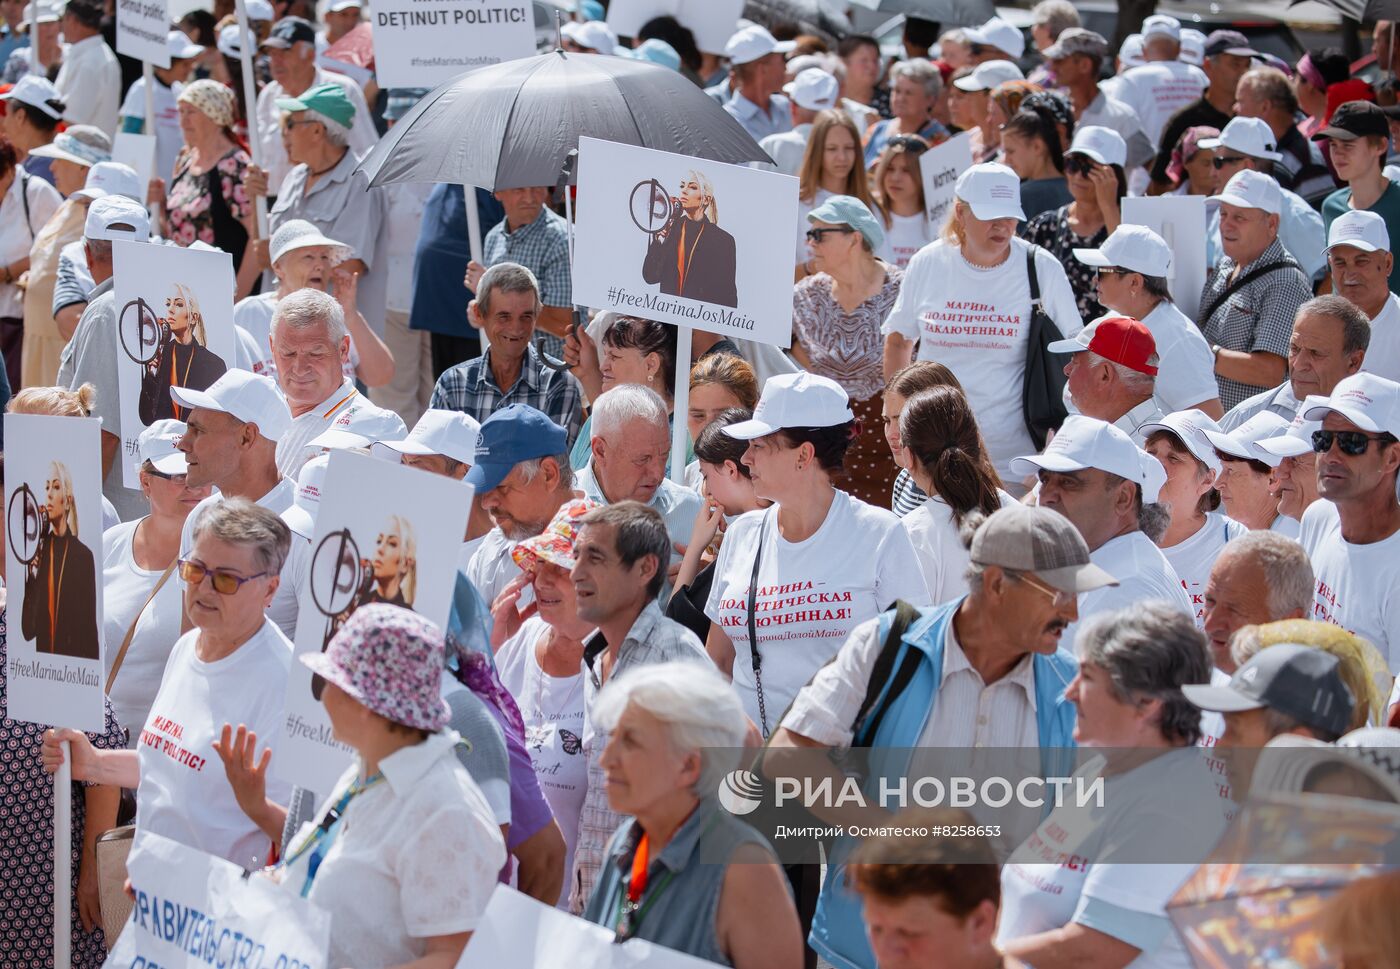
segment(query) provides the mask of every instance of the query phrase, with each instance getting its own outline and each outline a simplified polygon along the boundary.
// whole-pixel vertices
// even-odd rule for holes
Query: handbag
[[[109,950],[113,947],[131,913],[134,901],[126,894],[127,860],[132,846],[135,829],[135,825],[126,825],[103,832],[97,839],[95,849],[102,926],[106,945]]]
[[[1064,337],[1044,310],[1035,265],[1035,257],[1040,247],[1032,245],[1027,249],[1027,268],[1031,302],[1031,313],[1026,351],[1022,398],[1023,421],[1037,451],[1045,447],[1050,432],[1058,429],[1068,415],[1063,396],[1066,382],[1061,355],[1048,351],[1049,344]]]

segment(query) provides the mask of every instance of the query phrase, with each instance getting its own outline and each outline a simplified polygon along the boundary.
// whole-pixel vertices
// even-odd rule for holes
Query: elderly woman
[[[797,969],[803,962],[803,946],[797,913],[772,849],[756,831],[721,808],[712,794],[737,761],[736,749],[744,744],[744,714],[731,688],[719,674],[701,667],[660,664],[640,668],[604,686],[592,713],[610,736],[601,756],[609,805],[629,818],[611,839],[598,881],[584,911],[584,918],[614,931],[619,940],[638,938],[714,963],[746,969]]]
[[[600,394],[618,385],[629,384],[644,386],[658,393],[664,401],[669,412],[673,409],[677,329],[671,325],[632,316],[619,316],[603,334],[599,356]],[[590,460],[591,416],[585,422],[571,452],[570,461],[576,472],[586,466]]]
[[[928,142],[915,135],[900,135],[887,140],[872,173],[872,194],[881,212],[885,234],[885,243],[879,257],[891,266],[903,270],[914,254],[933,239],[926,211],[926,201],[918,158],[929,148]]]
[[[37,74],[21,77],[0,99],[4,101],[6,110],[0,124],[0,132],[14,149],[19,161],[28,173],[52,184],[53,180],[49,158],[30,154],[36,149],[54,141],[66,109],[65,100],[47,78]]]
[[[921,138],[931,145],[937,144],[949,138],[948,130],[933,117],[934,108],[943,90],[942,78],[937,66],[926,60],[896,62],[889,71],[892,83],[890,102],[893,117],[877,122],[867,134],[864,152],[864,161],[867,169],[873,168],[889,140],[900,135],[913,135]]]
[[[877,209],[869,190],[865,167],[860,162],[860,135],[847,113],[837,110],[819,112],[813,124],[799,176],[799,202],[796,240],[797,280],[818,271],[807,262],[806,235],[808,229],[807,214],[835,195],[853,196],[873,211]]]
[[[1216,483],[1227,516],[1249,529],[1275,531],[1297,540],[1300,525],[1299,520],[1280,514],[1274,480],[1274,471],[1281,459],[1258,445],[1261,441],[1280,436],[1288,430],[1290,422],[1271,411],[1262,411],[1229,432],[1210,430],[1207,434],[1222,465]]]
[[[182,527],[192,508],[211,493],[211,486],[189,487],[186,480],[187,458],[175,445],[186,429],[183,423],[170,420],[158,422],[145,429],[138,438],[140,490],[150,503],[150,515],[109,528],[103,534],[103,620],[107,693],[120,723],[128,730],[130,747],[135,745],[158,690],[171,648],[180,637],[182,597],[179,582],[170,581],[176,568]]]
[[[1187,616],[1165,602],[1150,601],[1086,619],[1075,638],[1080,670],[1065,692],[1077,711],[1075,741],[1099,753],[1075,773],[1083,782],[1104,782],[1103,809],[1077,807],[1072,801],[1055,808],[1008,861],[1002,871],[1002,907],[997,940],[1007,954],[1029,965],[1162,966],[1187,964],[1187,957],[1166,913],[1165,903],[1215,844],[1226,824],[1223,801],[1197,744],[1201,712],[1186,699],[1182,686],[1209,683],[1211,667],[1206,641]],[[1060,847],[1085,863],[1065,865],[1053,856]],[[1148,844],[1157,845],[1157,864],[1141,864]],[[1065,844],[1066,832],[1074,832],[1073,844]]]
[[[30,251],[38,235],[53,216],[63,201],[57,190],[45,180],[27,173],[19,163],[16,149],[12,144],[0,140],[0,350],[3,354],[6,375],[11,388],[21,387],[21,365],[23,330],[24,292],[18,282],[30,266]],[[10,101],[10,113],[16,113],[16,102]]]
[[[847,489],[855,498],[874,504],[884,504],[897,472],[884,446],[879,427],[883,353],[879,327],[898,296],[903,273],[880,260],[875,253],[883,247],[884,231],[875,215],[856,198],[840,195],[831,197],[808,215],[808,263],[816,272],[797,284],[794,295],[792,355],[806,370],[830,378],[844,388],[861,429],[846,457]]]
[[[183,606],[194,628],[180,637],[172,649],[137,750],[98,750],[82,734],[68,728],[45,732],[44,764],[52,773],[63,761],[60,741],[70,742],[73,778],[137,789],[138,827],[251,869],[265,864],[282,833],[270,816],[256,823],[245,814],[223,772],[205,763],[229,723],[241,724],[267,739],[274,753],[281,733],[285,693],[268,685],[286,683],[293,646],[265,614],[277,587],[291,532],[277,515],[243,498],[230,498],[204,508],[193,527],[193,547],[177,568],[184,585]],[[269,782],[273,799],[284,803],[291,787],[279,781]]]

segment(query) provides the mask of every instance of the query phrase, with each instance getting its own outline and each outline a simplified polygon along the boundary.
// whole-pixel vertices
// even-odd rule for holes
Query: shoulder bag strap
[[[1264,275],[1279,269],[1290,268],[1296,268],[1293,264],[1283,261],[1278,261],[1257,267],[1228,285],[1221,295],[1209,305],[1208,311],[1202,313],[1198,316],[1199,326],[1204,326],[1213,314],[1232,296],[1245,286]]]
[[[135,615],[116,656],[106,682],[104,693],[109,694],[134,636],[135,630],[142,615],[174,571],[179,561],[178,554],[162,574],[145,601]]]
[[[771,512],[765,512],[761,524],[751,574],[750,586],[748,596],[748,611],[747,626],[751,648],[751,662],[755,683],[760,716],[760,728],[765,739],[769,736],[765,699],[761,676],[761,658],[756,637],[756,591],[763,546],[765,539]]]
[[[1027,250],[1027,267],[1031,308],[1033,314],[1041,309],[1041,299],[1037,273],[1035,265],[1035,258],[1038,246],[1031,244]]]

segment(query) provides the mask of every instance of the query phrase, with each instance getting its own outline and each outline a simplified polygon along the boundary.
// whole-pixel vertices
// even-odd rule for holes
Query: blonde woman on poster
[[[681,181],[678,196],[671,197],[672,213],[662,229],[651,237],[642,270],[643,279],[649,284],[658,284],[662,293],[730,307],[737,306],[735,239],[720,227],[714,189],[708,177],[697,170],[690,170]]]
[[[71,475],[65,463],[55,461],[50,463],[44,489],[46,502],[38,507],[38,539],[36,553],[26,566],[21,629],[24,639],[34,642],[38,652],[88,659],[98,659],[99,647],[96,614],[95,560],[92,550],[79,540],[79,525]]]
[[[158,420],[170,419],[184,420],[188,410],[172,401],[169,389],[176,386],[197,390],[205,390],[227,370],[226,365],[220,357],[208,349],[204,321],[196,294],[190,287],[176,282],[173,294],[166,299],[166,316],[159,320],[160,342],[142,375],[138,417],[147,426]]]
[[[364,605],[379,603],[413,609],[416,596],[417,580],[417,543],[415,530],[410,522],[399,514],[389,516],[377,537],[374,558],[360,560],[358,590],[343,611],[334,616],[328,627],[322,650],[354,612]]]

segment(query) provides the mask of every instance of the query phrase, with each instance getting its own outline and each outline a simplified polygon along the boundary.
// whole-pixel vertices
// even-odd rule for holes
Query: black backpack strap
[[[1302,270],[1295,262],[1285,261],[1277,261],[1255,268],[1230,284],[1209,306],[1208,310],[1198,315],[1199,325],[1203,327],[1217,310],[1223,305],[1237,292],[1255,280],[1267,274],[1280,269],[1292,268],[1303,274]]]
[[[897,600],[894,606],[891,622],[867,685],[866,693],[854,722],[853,731],[853,742],[862,735],[869,737],[873,736],[889,707],[909,683],[917,669],[920,657],[916,651],[908,650],[898,670],[894,669],[904,634],[921,615],[917,609],[903,600]],[[871,713],[883,691],[885,692],[883,704]],[[890,688],[885,691],[887,682]]]

